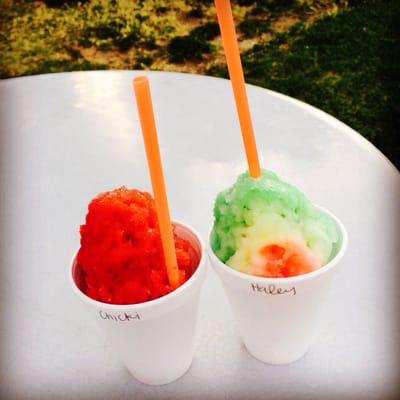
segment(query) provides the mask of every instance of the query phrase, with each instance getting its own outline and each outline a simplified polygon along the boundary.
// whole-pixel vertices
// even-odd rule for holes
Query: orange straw
[[[161,161],[152,104],[151,96],[148,79],[144,76],[134,78],[133,83],[140,120],[141,124],[147,159],[151,179],[157,214],[160,229],[162,244],[169,282],[172,288],[176,288],[179,283],[179,272],[177,264],[173,234],[170,217]]]
[[[224,47],[226,59],[235,99],[247,160],[250,175],[254,178],[260,177],[260,168],[257,150],[247,97],[243,71],[240,58],[240,54],[238,46],[230,2],[229,0],[215,0],[216,9]]]

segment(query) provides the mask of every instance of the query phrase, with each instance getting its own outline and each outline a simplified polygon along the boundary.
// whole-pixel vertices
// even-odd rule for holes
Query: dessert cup
[[[346,230],[337,217],[318,206],[318,208],[332,218],[339,233],[339,241],[334,249],[330,261],[319,269],[306,274],[289,277],[271,278],[255,276],[236,271],[219,260],[209,245],[207,249],[212,266],[220,278],[237,323],[240,334],[245,345],[250,354],[261,361],[272,364],[286,364],[296,361],[306,353],[312,342],[324,300],[346,251],[348,240]]]
[[[206,274],[206,260],[204,246],[198,233],[192,228],[180,222],[174,222],[174,231],[180,237],[190,242],[193,251],[197,266],[192,276],[178,288],[164,296],[147,302],[129,305],[119,305],[104,303],[90,298],[79,289],[81,272],[74,257],[70,270],[70,279],[73,291],[79,299],[81,303],[96,320],[107,338],[132,375],[139,381],[146,384],[155,385],[167,384],[181,377],[189,368],[193,359],[198,305],[200,290]]]

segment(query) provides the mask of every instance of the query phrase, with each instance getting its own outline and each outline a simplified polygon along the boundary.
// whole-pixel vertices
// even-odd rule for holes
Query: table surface
[[[161,398],[179,399],[198,398],[209,399],[322,398],[394,398],[398,391],[397,383],[400,304],[397,283],[399,264],[396,256],[400,234],[400,174],[376,148],[347,126],[313,107],[268,90],[248,85],[248,92],[262,165],[275,171],[284,179],[298,186],[311,200],[335,213],[348,228],[349,249],[326,303],[315,342],[304,358],[288,366],[271,366],[252,359],[242,344],[221,286],[214,272],[210,269],[201,294],[195,359],[189,372],[176,382],[158,388],[140,384],[129,375],[96,325],[74,297],[68,282],[69,262],[79,243],[78,227],[84,221],[87,203],[96,193],[123,185],[149,190],[150,186],[130,79],[141,72],[129,71],[98,71],[48,75],[0,81],[1,143],[1,249],[0,310],[1,354],[0,397],[6,399],[146,399]],[[246,165],[229,81],[187,74],[146,72],[150,79],[171,211],[174,218],[191,224],[205,237],[212,222],[211,211],[215,194],[232,183]]]

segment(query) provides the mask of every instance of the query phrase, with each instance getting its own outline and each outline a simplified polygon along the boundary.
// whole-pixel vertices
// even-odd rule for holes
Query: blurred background
[[[352,127],[377,146],[396,166],[400,168],[400,80],[400,0],[232,0],[241,54],[247,82],[286,94],[318,107]],[[213,0],[41,0],[0,0],[0,75],[2,79],[30,75],[70,71],[104,69],[141,69],[188,72],[227,78],[227,73]]]

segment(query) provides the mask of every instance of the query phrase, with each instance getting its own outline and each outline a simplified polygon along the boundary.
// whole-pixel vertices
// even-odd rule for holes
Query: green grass
[[[400,2],[396,0],[366,2],[349,10],[324,18],[307,28],[300,23],[294,25],[289,32],[278,35],[271,41],[257,44],[242,55],[243,64],[247,82],[281,92],[309,103],[336,117],[358,131],[381,149],[396,165],[400,166],[399,130],[400,124],[400,85],[399,81],[400,61]],[[222,65],[212,67],[209,71],[213,75],[227,77],[226,70]]]
[[[270,28],[270,24],[268,20],[256,18],[250,18],[243,20],[238,26],[238,30],[243,33],[244,37],[253,37],[258,35],[262,33],[273,32]]]
[[[169,60],[174,63],[182,63],[186,61],[194,61],[203,59],[203,54],[212,52],[215,47],[208,42],[219,35],[219,27],[217,22],[209,22],[204,25],[199,26],[190,31],[188,35],[174,37],[170,41],[167,47],[167,50],[169,54]]]
[[[58,72],[61,70],[64,72],[80,71],[93,70],[102,70],[107,69],[107,65],[103,64],[96,63],[92,63],[87,60],[79,60],[75,61],[67,60],[56,60],[50,59],[42,62],[30,71],[32,75]]]

